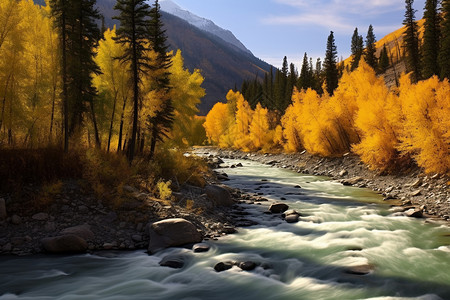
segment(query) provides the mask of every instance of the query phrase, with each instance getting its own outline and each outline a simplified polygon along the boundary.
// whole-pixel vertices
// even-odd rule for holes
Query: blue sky
[[[369,24],[373,24],[376,37],[380,39],[385,35],[402,26],[405,5],[403,0],[173,0],[180,6],[199,16],[212,20],[218,25],[233,32],[239,40],[258,57],[274,65],[279,67],[285,54],[299,69],[304,52],[308,52],[308,56],[315,58],[324,56],[327,38],[331,30],[335,32],[336,43],[339,57],[348,57],[350,53],[350,41],[354,30],[357,26],[360,34],[365,38]],[[413,7],[417,10],[416,19],[422,18],[425,0],[416,0]]]

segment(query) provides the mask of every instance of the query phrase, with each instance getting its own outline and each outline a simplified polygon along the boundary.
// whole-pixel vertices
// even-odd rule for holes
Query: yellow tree
[[[234,143],[230,137],[231,133],[231,128],[234,123],[234,117],[230,117],[229,112],[228,105],[224,103],[218,102],[213,107],[208,114],[205,121],[204,126],[209,143],[215,144],[223,148],[231,147]]]
[[[268,109],[262,107],[260,103],[258,103],[255,109],[249,129],[250,140],[251,140],[255,149],[268,149],[272,147],[274,132],[270,130],[268,116]]]
[[[116,32],[115,27],[112,29],[107,29],[104,33],[104,39],[100,40],[97,50],[97,55],[94,59],[97,64],[100,68],[102,73],[94,77],[94,85],[102,96],[99,98],[103,101],[98,101],[99,107],[95,107],[98,114],[100,126],[107,127],[107,130],[101,130],[101,132],[108,132],[107,141],[107,150],[109,151],[114,132],[118,135],[118,149],[122,150],[122,138],[124,126],[124,120],[128,119],[130,108],[126,106],[131,94],[130,82],[129,67],[129,62],[120,61],[115,58],[123,56],[124,50],[124,45],[115,42]],[[119,122],[119,128],[116,127]]]
[[[169,78],[172,86],[171,93],[172,103],[174,107],[174,120],[173,127],[170,134],[170,142],[176,146],[181,147],[189,146],[193,145],[193,140],[195,136],[195,132],[196,126],[192,126],[197,122],[195,117],[199,110],[196,105],[200,104],[201,98],[205,96],[205,91],[201,86],[204,80],[203,76],[201,75],[200,70],[194,70],[193,74],[184,68],[184,60],[181,52],[179,49],[176,54],[172,58],[172,65],[169,70],[171,74]]]
[[[24,28],[25,24],[21,22],[22,18],[22,11],[20,3],[14,0],[0,1],[0,93],[0,140],[6,141],[11,146],[14,142],[14,132],[25,126],[26,113],[24,113],[23,103],[20,92],[22,80],[27,74],[26,69],[28,64],[23,60],[24,46]]]
[[[425,81],[421,81],[414,85],[406,83],[408,79],[405,75],[401,80],[400,93],[399,97],[404,117],[403,130],[401,137],[402,143],[400,147],[402,151],[412,155],[417,162],[419,166],[423,167],[427,173],[437,173],[448,174],[450,171],[450,86],[448,79],[441,81],[435,76]]]
[[[234,92],[231,89],[227,95],[227,100],[231,103],[236,102],[236,117],[235,115],[236,123],[235,132],[234,147],[238,149],[242,149],[244,151],[252,151],[252,144],[249,135],[250,124],[252,120],[253,115],[253,111],[248,103],[240,92]]]
[[[389,93],[382,77],[377,78],[374,70],[363,61],[355,74],[354,84],[358,84],[358,94],[356,94],[356,101],[358,108],[355,120],[355,125],[361,137],[361,142],[352,148],[370,168],[382,171],[387,171],[396,167],[396,161],[398,158],[398,140],[393,117],[399,112],[395,108],[398,104],[398,99],[393,93]]]

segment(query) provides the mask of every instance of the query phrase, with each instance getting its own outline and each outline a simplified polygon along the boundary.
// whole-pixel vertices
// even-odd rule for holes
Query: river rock
[[[245,261],[247,262],[240,262],[238,265],[238,267],[245,271],[251,271],[255,269],[257,265],[255,262],[249,261]]]
[[[38,214],[34,214],[32,217],[33,220],[42,221],[44,221],[48,219],[49,217],[50,216],[46,213],[36,213]]]
[[[54,237],[50,237],[42,239],[41,243],[45,251],[51,253],[83,253],[88,249],[88,245],[86,241],[82,238],[78,236],[71,234],[67,234],[69,235],[65,235]]]
[[[22,219],[21,217],[17,215],[13,215],[11,218],[11,223],[15,225],[20,225],[22,223]]]
[[[7,218],[6,203],[4,198],[0,198],[0,220],[5,220]]]
[[[205,188],[205,191],[208,198],[209,199],[217,206],[221,206],[230,207],[235,204],[228,190],[222,187],[215,185],[210,185]]]
[[[356,185],[358,183],[364,180],[362,177],[352,177],[354,178],[345,179],[341,181],[343,185],[348,186]]]
[[[423,217],[423,213],[422,210],[418,209],[411,208],[413,209],[410,209],[404,212],[404,215],[408,217],[421,218]]]
[[[301,217],[297,214],[293,214],[289,215],[285,217],[285,221],[288,223],[297,223],[299,221],[299,217]]]
[[[342,170],[339,172],[339,176],[342,177],[348,175],[348,171],[346,170]]]
[[[220,272],[228,270],[232,268],[233,267],[233,263],[231,262],[219,262],[214,267],[214,269],[216,272]]]
[[[68,228],[67,228],[61,231],[61,234],[64,235],[72,234],[82,238],[87,241],[91,241],[94,240],[94,234],[91,230],[89,225],[85,224],[83,225],[76,226]]]
[[[185,257],[181,255],[168,255],[164,257],[163,257],[159,264],[161,266],[178,269],[183,267],[185,263]]]
[[[198,253],[204,252],[208,252],[210,250],[210,246],[208,244],[204,243],[197,243],[199,244],[195,244],[192,248],[193,252]]]
[[[197,243],[201,241],[202,237],[195,226],[190,222],[184,219],[179,218],[177,219],[169,219],[161,221],[156,222],[148,225],[148,231],[150,239],[148,250],[149,253],[154,253],[158,251],[169,247],[173,247],[180,246],[191,243]]]
[[[366,275],[370,273],[374,270],[374,266],[369,264],[363,264],[365,265],[354,266],[350,267],[345,270],[345,273],[353,275]]]
[[[287,204],[281,203],[274,203],[269,207],[269,211],[273,213],[280,213],[284,212],[289,209],[289,206]]]

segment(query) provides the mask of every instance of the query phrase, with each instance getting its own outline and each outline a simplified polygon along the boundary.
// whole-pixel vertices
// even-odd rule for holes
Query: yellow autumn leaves
[[[295,90],[292,97],[292,103],[281,118],[276,118],[276,112],[270,112],[258,105],[254,111],[239,93],[230,92],[227,96],[228,104],[219,103],[209,112],[204,125],[209,141],[223,147],[232,147],[246,151],[267,150],[278,149],[282,146],[286,152],[306,151],[324,156],[339,156],[351,151],[359,155],[364,162],[372,169],[388,172],[398,168],[407,167],[413,160],[428,173],[448,174],[450,169],[450,84],[448,80],[440,81],[435,77],[412,85],[407,74],[402,77],[398,88],[388,89],[385,84],[363,60],[358,69],[351,73],[344,74],[333,96],[319,95],[311,89],[299,91]]]

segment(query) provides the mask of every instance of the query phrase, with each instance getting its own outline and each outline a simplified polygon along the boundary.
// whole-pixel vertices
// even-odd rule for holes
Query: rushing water
[[[380,196],[368,190],[346,187],[322,177],[309,176],[248,161],[240,161],[245,167],[226,170],[231,179],[227,184],[251,193],[261,193],[271,201],[282,201],[304,215],[298,223],[288,224],[278,216],[264,214],[271,202],[260,205],[241,204],[250,215],[245,217],[261,224],[246,228],[239,228],[239,233],[227,236],[215,242],[209,242],[212,247],[208,253],[194,253],[187,249],[169,249],[151,256],[141,252],[122,253],[105,255],[45,256],[18,258],[0,258],[0,299],[228,299],[450,299],[450,231],[447,227],[427,224],[422,220],[392,216],[387,206],[383,205]],[[222,261],[253,261],[260,264],[254,271],[246,272],[236,267],[218,274],[213,268],[215,264]],[[183,254],[186,258],[186,264],[181,270],[158,266],[161,258],[169,254]],[[368,275],[356,275],[346,271],[358,266],[373,269]],[[228,164],[239,162],[227,160]]]

